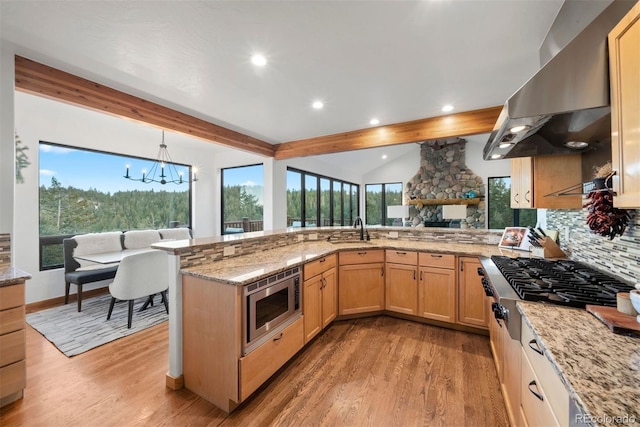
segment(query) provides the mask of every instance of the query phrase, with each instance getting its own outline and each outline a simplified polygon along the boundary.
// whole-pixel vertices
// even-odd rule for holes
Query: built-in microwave
[[[243,323],[243,355],[247,354],[268,340],[277,338],[281,331],[301,316],[300,297],[300,269],[295,267],[244,286],[243,293],[242,315]]]

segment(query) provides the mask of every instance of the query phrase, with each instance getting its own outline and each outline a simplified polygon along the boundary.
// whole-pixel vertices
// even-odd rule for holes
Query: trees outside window
[[[121,231],[150,228],[154,229],[181,226],[191,227],[191,183],[175,184],[145,183],[125,179],[124,175],[127,164],[131,171],[139,172],[150,167],[155,160],[125,156],[99,151],[83,149],[41,141],[39,145],[39,210],[40,270],[62,267],[63,262],[62,239],[77,234],[111,231]],[[191,176],[190,166],[173,163],[177,170],[185,176]]]
[[[535,226],[537,222],[537,209],[513,209],[510,207],[511,187],[511,177],[492,177],[488,179],[488,229],[500,229],[512,226]]]
[[[337,225],[351,225],[358,214],[357,208],[358,192],[358,185],[288,167],[287,174],[287,226],[292,227],[326,226]]]
[[[367,184],[365,188],[365,194],[366,218],[365,223],[368,225],[386,225],[391,226],[393,223],[393,218],[387,218],[387,206],[402,205],[402,183],[383,183],[381,184]]]
[[[250,231],[263,231],[263,219],[264,167],[260,164],[222,169],[221,175],[222,197],[222,234],[240,233]]]

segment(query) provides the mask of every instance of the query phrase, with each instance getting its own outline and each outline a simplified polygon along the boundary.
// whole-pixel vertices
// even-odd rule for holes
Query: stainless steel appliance
[[[243,354],[245,355],[271,338],[276,337],[285,328],[301,316],[300,293],[300,269],[296,267],[260,280],[254,283],[244,286],[242,303],[243,335]]]
[[[556,304],[583,308],[588,304],[611,306],[616,306],[616,292],[627,292],[634,288],[631,284],[576,261],[566,260],[552,260],[518,257],[493,256],[489,258],[481,258],[482,267],[477,272],[483,277],[482,282],[486,295],[493,298],[492,309],[496,320],[504,322],[512,339],[519,340],[521,323],[519,314],[516,307],[516,302],[522,300]]]

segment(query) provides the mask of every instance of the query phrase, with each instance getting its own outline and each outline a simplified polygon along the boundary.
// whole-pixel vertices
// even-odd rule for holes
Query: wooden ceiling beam
[[[487,108],[430,118],[376,127],[282,143],[275,145],[275,158],[280,159],[325,154],[415,142],[484,133],[488,133],[492,131],[503,106],[496,106]]]
[[[17,90],[42,96],[124,118],[130,119],[188,135],[211,142],[270,157],[274,157],[274,146],[263,141],[169,108],[91,81],[37,62],[15,55],[15,84]]]

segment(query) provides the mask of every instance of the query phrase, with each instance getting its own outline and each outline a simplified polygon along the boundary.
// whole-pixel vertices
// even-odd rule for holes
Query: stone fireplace
[[[412,204],[409,212],[411,225],[415,227],[436,226],[457,226],[457,221],[450,223],[442,217],[442,204],[467,204],[466,223],[471,228],[485,228],[486,213],[485,188],[482,178],[466,167],[465,152],[466,140],[459,138],[451,138],[442,140],[431,140],[421,143],[420,157],[421,155],[420,167],[415,176],[406,183],[404,194],[405,200]],[[481,200],[476,204],[469,204],[469,192]]]

